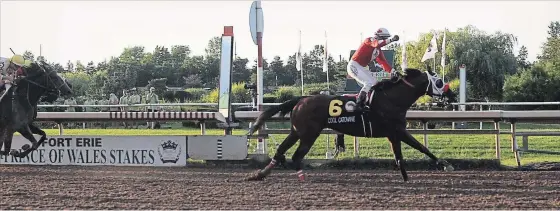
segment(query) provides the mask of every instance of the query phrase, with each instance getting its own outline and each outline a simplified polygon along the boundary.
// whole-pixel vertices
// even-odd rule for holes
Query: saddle
[[[372,100],[374,92],[374,89],[371,89],[366,95],[365,104],[366,104],[365,108],[366,109],[361,112],[367,112],[369,111],[369,107],[368,104],[370,104]],[[352,101],[357,102],[359,95],[358,93],[353,93],[355,94],[344,94],[341,96],[346,97],[352,99]],[[356,104],[355,106],[357,106]]]
[[[358,93],[353,93],[355,94],[344,94],[341,96],[347,97],[354,98],[354,100],[357,100],[359,95]],[[367,96],[366,101],[367,102],[369,103],[371,100],[373,96],[374,91],[372,90],[374,89],[370,90],[366,96]]]

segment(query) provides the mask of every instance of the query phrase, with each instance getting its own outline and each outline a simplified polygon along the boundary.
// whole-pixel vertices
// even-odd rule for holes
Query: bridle
[[[426,76],[428,80],[424,94],[431,95],[435,95],[435,93],[433,93],[433,89],[431,89],[429,88],[433,86],[433,84],[432,80],[430,80],[429,72],[425,72]],[[416,87],[415,85],[406,80],[404,76],[402,76],[399,72],[399,77],[397,81],[395,83],[399,81],[400,80],[406,84],[408,86],[413,89],[417,88]]]
[[[61,84],[57,86],[51,78],[51,74],[57,74],[57,72],[53,71],[47,72],[43,67],[38,64],[37,65],[41,68],[40,72],[39,72],[29,75],[25,69],[23,69],[24,73],[24,74],[28,76],[21,79],[29,83],[37,86],[43,89],[48,93],[58,93],[58,91],[63,85],[64,87],[64,83],[61,83]],[[38,78],[39,77],[46,77],[46,82],[47,86],[38,83],[30,79]],[[28,86],[28,93],[29,91],[29,84]],[[40,73],[45,73],[43,74]],[[51,86],[48,85],[53,85]]]

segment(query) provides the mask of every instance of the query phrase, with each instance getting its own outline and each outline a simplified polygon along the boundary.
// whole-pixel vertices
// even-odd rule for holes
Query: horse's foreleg
[[[337,134],[335,140],[336,144],[335,145],[335,153],[334,157],[338,157],[336,156],[341,152],[345,152],[345,145],[344,138],[344,134]]]
[[[405,169],[405,164],[402,153],[401,142],[398,138],[395,138],[394,136],[389,138],[390,144],[391,142],[391,147],[394,154],[396,164],[399,169],[400,169],[402,177],[405,182],[409,180],[407,173]]]
[[[402,132],[403,136],[402,141],[413,148],[421,152],[429,157],[433,160],[438,164],[442,164],[444,166],[444,170],[447,171],[453,171],[454,169],[452,165],[446,161],[438,158],[430,152],[430,150],[423,145],[410,134],[407,130],[403,130]]]

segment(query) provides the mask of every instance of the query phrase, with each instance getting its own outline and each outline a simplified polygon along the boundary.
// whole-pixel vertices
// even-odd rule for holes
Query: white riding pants
[[[350,61],[347,66],[347,73],[353,78],[360,84],[362,85],[362,89],[359,91],[369,92],[369,91],[377,82],[377,80],[366,67],[361,66],[360,64],[353,60],[350,60]]]

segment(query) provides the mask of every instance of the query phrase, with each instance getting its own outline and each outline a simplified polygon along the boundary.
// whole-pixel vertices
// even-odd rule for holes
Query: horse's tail
[[[307,97],[308,96],[301,96],[290,100],[286,101],[282,104],[270,107],[260,114],[256,121],[253,125],[249,131],[248,135],[251,135],[262,126],[265,122],[267,120],[279,112],[281,117],[285,116],[286,114],[290,113],[300,100]]]

